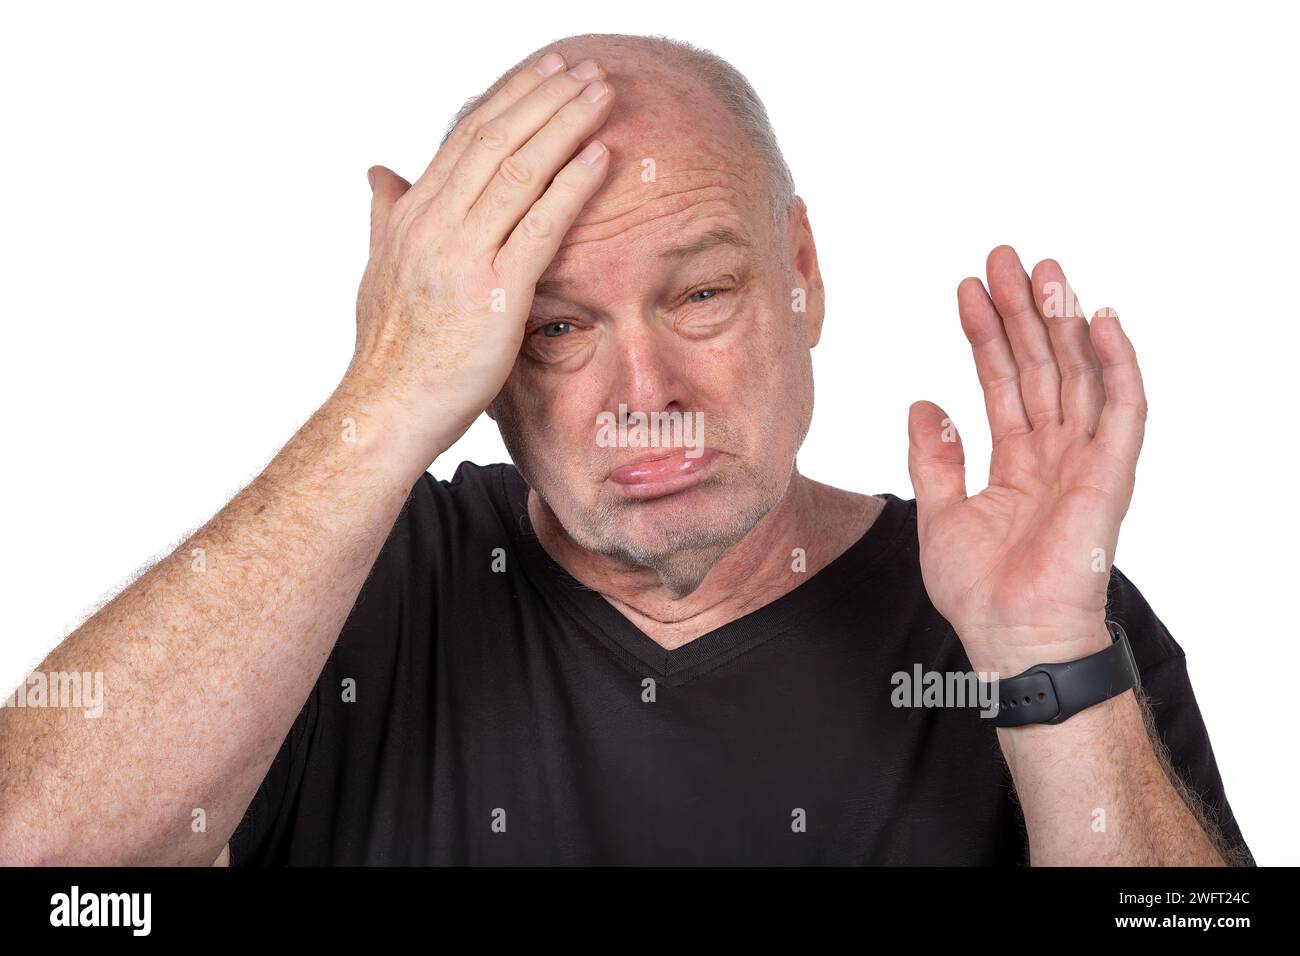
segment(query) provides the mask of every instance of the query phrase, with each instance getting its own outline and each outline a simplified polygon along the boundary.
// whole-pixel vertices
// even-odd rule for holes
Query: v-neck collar
[[[805,625],[863,581],[863,577],[893,548],[901,533],[909,527],[914,503],[887,493],[878,495],[886,504],[873,523],[857,541],[808,580],[770,602],[673,650],[665,649],[636,626],[599,593],[582,584],[555,561],[543,547],[532,526],[527,505],[529,487],[513,464],[500,468],[502,497],[508,509],[506,525],[515,542],[525,571],[543,593],[556,596],[590,632],[637,673],[648,669],[668,686],[678,686],[799,625]]]

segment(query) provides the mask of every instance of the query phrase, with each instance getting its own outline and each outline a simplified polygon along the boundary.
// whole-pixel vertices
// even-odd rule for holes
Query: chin
[[[622,502],[614,508],[609,522],[594,530],[605,546],[598,550],[638,565],[661,568],[679,555],[709,553],[717,557],[740,541],[771,507],[765,496],[753,494],[737,496],[733,488],[702,484],[679,493],[645,501]]]

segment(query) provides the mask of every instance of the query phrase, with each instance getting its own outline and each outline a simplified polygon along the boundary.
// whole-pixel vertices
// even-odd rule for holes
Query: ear
[[[804,200],[796,195],[788,213],[788,226],[789,260],[792,265],[795,282],[794,287],[790,292],[792,308],[803,307],[802,317],[807,331],[809,348],[815,347],[820,338],[825,311],[824,287],[820,271],[815,244]]]

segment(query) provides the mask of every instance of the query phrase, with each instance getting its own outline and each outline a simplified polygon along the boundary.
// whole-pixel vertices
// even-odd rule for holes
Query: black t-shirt
[[[777,600],[673,650],[663,649],[549,558],[530,527],[526,484],[513,466],[463,464],[449,483],[426,474],[414,487],[312,692],[231,841],[231,864],[1022,864],[1028,855],[1024,826],[992,723],[974,707],[895,707],[898,671],[970,672],[971,666],[953,630],[931,605],[920,578],[915,503],[892,495],[872,527],[840,557]],[[1181,776],[1207,805],[1227,839],[1249,853],[1229,807],[1180,648],[1131,583],[1116,569],[1111,576],[1109,614],[1126,628],[1159,731]]]

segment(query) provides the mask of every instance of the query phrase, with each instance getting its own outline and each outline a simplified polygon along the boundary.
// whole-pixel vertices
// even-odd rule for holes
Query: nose
[[[614,347],[614,373],[611,377],[610,408],[617,409],[620,404],[626,404],[629,411],[655,412],[689,410],[694,398],[690,384],[691,361],[677,337],[652,324],[620,328]]]

